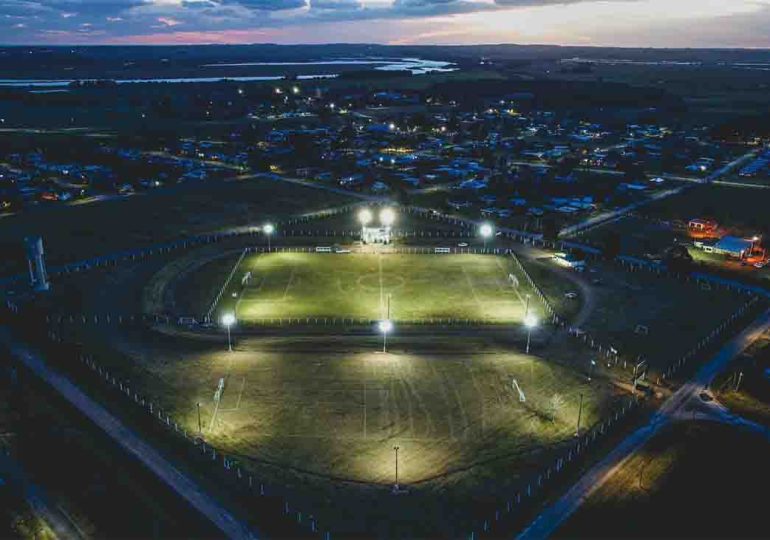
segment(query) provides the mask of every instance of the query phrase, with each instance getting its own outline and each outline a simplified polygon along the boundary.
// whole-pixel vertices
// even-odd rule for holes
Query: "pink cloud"
[[[158,16],[157,21],[167,27],[173,27],[182,24],[182,22],[172,18],[166,17],[159,17]]]

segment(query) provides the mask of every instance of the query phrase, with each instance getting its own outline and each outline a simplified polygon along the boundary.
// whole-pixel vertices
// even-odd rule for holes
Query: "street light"
[[[524,320],[524,324],[527,328],[527,335],[526,352],[528,355],[530,351],[531,335],[532,329],[536,327],[538,323],[537,317],[533,314],[526,314]]]
[[[596,365],[596,361],[592,359],[590,362],[589,372],[588,373],[587,380],[589,383],[592,379],[592,375]]]
[[[398,452],[400,448],[399,446],[395,446],[393,447],[395,454],[395,483],[393,488],[393,492],[394,494],[398,494],[399,490],[398,475]]]
[[[488,223],[485,223],[480,226],[479,231],[480,236],[483,238],[484,244],[484,248],[486,251],[487,243],[488,239],[494,235],[494,229],[492,225]]]
[[[221,321],[222,325],[226,327],[227,331],[228,341],[228,351],[232,352],[231,327],[236,321],[235,315],[232,313],[227,313],[222,316]]]
[[[269,223],[264,225],[262,229],[265,234],[267,238],[268,244],[268,252],[272,251],[271,250],[271,236],[275,230],[275,227],[271,224]]]
[[[379,322],[378,327],[383,336],[383,348],[382,352],[385,353],[387,352],[387,337],[390,332],[392,332],[394,326],[391,320],[387,319]]]
[[[358,214],[358,219],[362,226],[361,237],[362,243],[364,240],[364,230],[369,223],[373,220],[373,215],[370,209],[366,208],[360,210]]]
[[[380,223],[385,227],[391,227],[395,220],[395,211],[391,208],[386,207],[381,210],[379,215]]]

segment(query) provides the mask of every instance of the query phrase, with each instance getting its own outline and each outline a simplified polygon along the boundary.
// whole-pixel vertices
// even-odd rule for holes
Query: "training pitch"
[[[522,320],[526,307],[526,292],[519,287],[519,280],[509,277],[515,273],[512,258],[503,256],[460,254],[330,253],[287,253],[249,254],[239,264],[216,307],[215,314],[234,312],[238,320],[245,323],[285,319],[315,318],[377,320],[389,318],[395,321],[428,322],[440,319],[499,322],[513,322]],[[226,276],[220,274],[215,277],[224,283]]]

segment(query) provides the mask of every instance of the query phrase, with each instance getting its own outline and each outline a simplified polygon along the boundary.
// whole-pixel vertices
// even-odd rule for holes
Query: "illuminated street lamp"
[[[360,210],[358,214],[358,219],[362,227],[361,236],[362,242],[364,239],[364,230],[369,223],[373,220],[373,216],[372,212],[367,208],[363,208],[365,209]]]
[[[488,239],[494,235],[494,229],[492,225],[488,223],[483,223],[479,229],[479,233],[482,238],[484,242],[484,248],[486,251],[487,243]]]
[[[533,314],[527,314],[524,319],[524,324],[527,328],[527,334],[526,353],[529,354],[530,350],[531,337],[532,329],[538,325],[538,321],[537,317]]]
[[[590,362],[589,370],[587,378],[587,380],[589,383],[592,379],[593,372],[595,368],[596,364],[596,361],[592,359]]]
[[[381,210],[379,216],[380,221],[383,226],[388,228],[391,227],[395,220],[395,211],[391,208],[386,207]]]
[[[264,225],[262,229],[265,234],[267,238],[268,246],[268,252],[272,251],[271,250],[271,235],[275,232],[275,227],[271,224],[269,223]]]
[[[751,242],[751,251],[749,255],[750,257],[754,255],[753,254],[755,249],[755,244],[762,239],[761,238],[761,237],[756,235],[752,237]]]
[[[293,86],[292,89],[292,93],[295,94],[295,95],[300,93],[300,88],[297,86]]]
[[[222,325],[226,327],[227,331],[228,341],[228,351],[232,353],[231,328],[236,321],[235,315],[232,313],[225,313],[222,317],[221,321]]]
[[[387,337],[389,333],[393,331],[394,326],[391,320],[387,319],[379,322],[378,327],[383,336],[383,348],[382,352],[385,353],[387,352]]]

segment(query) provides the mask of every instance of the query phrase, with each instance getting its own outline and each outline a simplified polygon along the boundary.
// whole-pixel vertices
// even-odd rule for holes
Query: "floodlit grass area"
[[[694,424],[676,424],[654,438],[636,454],[604,485],[597,490],[554,536],[561,538],[759,538],[767,535],[766,510],[766,480],[770,475],[770,463],[767,459],[767,440],[718,424],[698,423]]]
[[[393,445],[399,445],[399,481],[410,490],[409,503],[397,508],[413,517],[420,537],[463,518],[473,502],[509,493],[536,472],[559,445],[573,440],[580,397],[583,393],[582,427],[589,427],[610,413],[616,394],[609,381],[587,382],[584,374],[537,356],[528,356],[470,332],[466,336],[394,335],[389,354],[380,354],[378,337],[344,336],[236,338],[236,351],[228,353],[222,340],[195,341],[169,336],[140,341],[141,336],[103,337],[110,369],[123,374],[190,433],[198,431],[197,403],[201,404],[203,436],[250,472],[270,483],[289,486],[291,494],[335,530],[359,531],[388,523],[396,501],[387,491],[394,478]],[[218,403],[213,397],[221,379],[225,387]],[[518,382],[526,401],[522,402],[512,380]]]
[[[242,261],[217,309],[218,313],[234,311],[239,321],[246,322],[283,318],[302,318],[311,317],[381,319],[387,318],[388,300],[390,296],[390,318],[397,321],[429,320],[443,318],[504,321],[520,321],[525,311],[525,283],[520,282],[518,288],[514,287],[508,277],[514,270],[510,258],[486,255],[414,255],[413,254],[377,253],[321,254],[315,253],[276,253],[249,255]],[[251,280],[244,288],[240,283],[247,272],[251,273]],[[223,283],[227,276],[220,274],[217,283]],[[534,311],[540,308],[533,300],[530,308]]]

